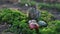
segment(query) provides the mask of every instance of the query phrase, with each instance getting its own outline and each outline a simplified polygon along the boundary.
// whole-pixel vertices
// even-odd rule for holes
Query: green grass
[[[11,32],[12,32],[16,34],[20,34],[18,33],[21,32],[24,34],[36,34],[35,28],[34,30],[30,30],[29,25],[28,27],[28,23],[27,20],[28,22],[28,17],[25,17],[28,15],[26,15],[20,11],[16,10],[9,9],[7,8],[3,8],[5,9],[0,9],[0,22],[3,23],[1,22],[6,22],[7,24],[11,24],[12,26],[6,31]],[[47,25],[49,26],[45,27],[40,28],[42,27],[39,28],[39,33],[44,34],[60,34],[60,21],[58,20],[54,20],[56,21],[51,20],[51,16],[52,17],[54,16],[47,11],[42,11],[41,14],[40,18],[38,19],[41,20],[45,21],[49,24]]]
[[[56,8],[59,12],[60,10],[60,4],[56,4],[58,3],[54,4],[44,3],[39,3],[38,7],[43,8],[49,9],[53,9]]]

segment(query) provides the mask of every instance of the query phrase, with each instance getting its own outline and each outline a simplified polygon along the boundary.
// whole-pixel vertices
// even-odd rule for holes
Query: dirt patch
[[[3,32],[0,34],[13,34],[15,33],[7,32]]]
[[[9,32],[3,32],[9,28],[9,24],[5,23],[1,23],[0,26],[0,34],[14,34]]]

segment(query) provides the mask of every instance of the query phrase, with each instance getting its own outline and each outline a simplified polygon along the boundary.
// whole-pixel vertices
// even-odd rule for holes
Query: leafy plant
[[[10,31],[15,32],[19,26],[20,24],[20,22],[21,24],[23,20],[23,23],[26,23],[27,19],[26,20],[27,16],[25,14],[20,11],[16,10],[15,10],[4,8],[5,9],[1,9],[0,12],[0,22],[3,23],[1,22],[6,22],[7,24],[11,24],[11,28]]]
[[[34,1],[32,1],[28,3],[30,7],[31,6],[35,6],[36,4],[36,2]]]
[[[52,20],[51,16],[52,17],[54,16],[47,11],[41,11],[41,15],[39,19],[37,20],[42,20],[48,22]]]

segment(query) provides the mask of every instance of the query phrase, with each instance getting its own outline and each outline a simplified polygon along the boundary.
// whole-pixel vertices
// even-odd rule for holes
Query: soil
[[[0,25],[0,34],[14,34],[10,32],[3,32],[9,28],[9,24],[3,23],[1,24]]]

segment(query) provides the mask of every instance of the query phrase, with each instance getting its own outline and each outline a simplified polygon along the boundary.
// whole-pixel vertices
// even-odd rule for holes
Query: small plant
[[[36,4],[36,2],[34,1],[32,1],[28,3],[30,7],[31,6],[35,6]]]
[[[52,17],[54,16],[47,11],[41,11],[41,15],[39,19],[37,20],[42,20],[47,22],[51,21],[51,17]]]

